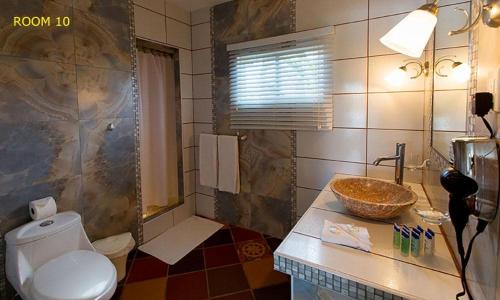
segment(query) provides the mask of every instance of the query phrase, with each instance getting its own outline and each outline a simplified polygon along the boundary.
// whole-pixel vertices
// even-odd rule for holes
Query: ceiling
[[[210,7],[221,3],[231,1],[229,0],[167,0],[167,2],[174,4],[183,8],[189,11],[194,11],[199,9],[202,8]]]

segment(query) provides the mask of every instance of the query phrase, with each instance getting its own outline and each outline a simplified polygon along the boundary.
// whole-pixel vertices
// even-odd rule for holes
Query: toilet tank
[[[81,217],[78,213],[70,211],[56,214],[52,217],[41,220],[36,220],[21,226],[9,232],[5,235],[6,247],[6,269],[7,277],[14,286],[18,285],[22,286],[31,278],[32,272],[48,261],[72,250],[86,250],[95,251],[86,235],[81,222]]]

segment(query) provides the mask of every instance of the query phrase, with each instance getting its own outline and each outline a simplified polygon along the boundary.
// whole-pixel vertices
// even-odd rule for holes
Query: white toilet
[[[28,300],[59,300],[63,299],[72,300],[106,300],[112,297],[116,288],[116,269],[109,259],[101,254],[97,253],[87,237],[82,225],[80,215],[75,212],[63,212],[46,219],[33,221],[9,232],[5,235],[6,245],[6,277],[23,299]]]

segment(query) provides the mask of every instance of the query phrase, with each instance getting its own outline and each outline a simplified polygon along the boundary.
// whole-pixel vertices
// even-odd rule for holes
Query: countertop
[[[364,219],[352,216],[335,197],[330,188],[330,181],[277,249],[274,254],[320,270],[408,299],[454,299],[456,294],[462,290],[459,274],[439,227],[426,224],[414,213],[409,211],[398,218],[387,222]],[[425,228],[430,226],[436,233],[436,243],[435,254],[431,256],[409,257],[402,256],[399,250],[392,247],[392,222],[407,224],[411,226],[418,224]],[[335,223],[346,223],[368,228],[373,245],[370,253],[338,245],[321,242],[320,235],[325,219]],[[429,207],[429,203],[421,185],[409,183],[404,183],[418,195],[419,199],[415,205],[420,208]],[[354,176],[337,174],[332,179]]]

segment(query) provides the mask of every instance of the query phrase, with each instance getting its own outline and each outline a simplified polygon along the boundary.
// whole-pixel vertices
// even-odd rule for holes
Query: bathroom
[[[500,265],[498,199],[498,143],[500,123],[500,1],[496,0],[59,0],[0,0],[0,299],[399,299],[456,299],[500,299]]]

